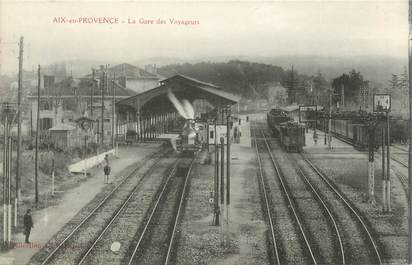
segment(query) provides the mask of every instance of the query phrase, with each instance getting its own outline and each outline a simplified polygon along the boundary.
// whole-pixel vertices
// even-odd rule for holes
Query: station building
[[[86,118],[91,121],[93,121],[91,125],[93,133],[90,137],[90,141],[98,141],[101,137],[101,125],[103,119],[103,130],[104,138],[108,143],[113,131],[112,124],[117,124],[116,113],[113,114],[115,102],[122,100],[155,87],[159,85],[159,81],[162,77],[156,74],[156,66],[145,66],[153,72],[149,72],[138,67],[125,63],[104,69],[103,65],[92,73],[76,78],[72,77],[60,78],[56,79],[53,75],[42,75],[41,79],[40,94],[40,108],[39,127],[41,138],[50,138],[53,133],[64,124],[77,128],[79,127],[78,121]],[[36,129],[37,109],[38,101],[37,89],[27,96],[29,103],[29,111],[25,115],[28,116],[28,134],[33,136]]]

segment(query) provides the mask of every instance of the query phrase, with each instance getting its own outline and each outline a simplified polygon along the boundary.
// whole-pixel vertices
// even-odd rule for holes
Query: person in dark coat
[[[105,165],[104,168],[104,183],[107,184],[109,183],[109,177],[111,170],[109,162],[108,156],[106,153],[104,160]]]
[[[30,233],[32,228],[34,227],[32,219],[31,210],[32,209],[28,209],[23,219],[24,225],[25,243],[30,243],[29,240]]]

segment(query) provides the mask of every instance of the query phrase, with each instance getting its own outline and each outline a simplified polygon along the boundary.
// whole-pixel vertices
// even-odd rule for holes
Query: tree
[[[288,89],[287,90],[289,102],[290,104],[299,102],[299,98],[298,95],[301,95],[306,94],[305,91],[304,87],[305,87],[302,81],[299,77],[298,73],[294,69],[293,64],[291,70],[287,70],[285,74],[285,77],[283,81],[283,86]]]
[[[347,102],[356,105],[360,103],[364,103],[368,96],[369,92],[369,81],[365,81],[361,73],[356,71],[357,70],[353,70],[347,74],[345,73],[340,76],[332,80],[332,86],[334,93],[339,95],[339,98],[334,98],[335,102],[342,99],[342,92],[345,100],[345,106]]]
[[[267,98],[267,84],[282,81],[284,77],[284,70],[280,67],[272,65],[237,60],[233,60],[225,63],[202,62],[194,64],[184,63],[186,64],[176,64],[164,66],[159,69],[159,73],[164,76],[170,77],[176,74],[183,74],[197,79],[203,81],[212,83],[221,87],[226,91],[242,95],[247,98]]]
[[[325,78],[322,75],[320,71],[318,71],[317,75],[313,77],[312,78],[312,87],[313,103],[311,104],[319,104],[323,103],[322,97],[327,88],[327,82]]]

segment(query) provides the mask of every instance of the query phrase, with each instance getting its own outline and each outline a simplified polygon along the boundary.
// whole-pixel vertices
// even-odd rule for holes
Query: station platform
[[[325,133],[322,131],[317,131],[317,141],[315,141],[314,134],[314,129],[309,129],[305,134],[305,147],[303,147],[303,151],[310,153],[325,153],[323,152],[332,153],[353,153],[354,149],[353,146],[338,139],[332,136],[331,147],[330,150],[328,146],[327,139],[325,142]],[[326,136],[327,138],[327,133]]]
[[[250,116],[247,123],[246,116],[241,116],[241,125],[237,121],[233,125],[241,128],[240,142],[232,141],[230,147],[231,152],[230,181],[230,203],[227,212],[225,207],[221,208],[220,222],[221,226],[213,226],[213,208],[208,203],[210,192],[213,192],[214,174],[214,166],[213,145],[210,149],[212,159],[212,163],[197,164],[193,175],[182,227],[181,239],[177,252],[176,264],[199,264],[199,259],[205,264],[262,264],[267,257],[265,241],[265,235],[266,227],[261,210],[259,190],[259,184],[256,177],[256,163],[255,148],[251,145],[250,130]],[[232,251],[234,246],[238,247],[236,251]],[[231,243],[222,245],[223,241]]]
[[[0,263],[2,260],[13,261],[13,265],[20,265],[27,264],[31,257],[43,247],[53,236],[57,232],[71,219],[106,186],[104,183],[103,169],[95,167],[91,171],[91,177],[89,177],[77,187],[66,191],[57,205],[38,210],[33,209],[33,217],[34,227],[31,232],[30,239],[31,244],[24,244],[24,233],[14,234],[13,242],[16,243],[16,247],[6,252],[0,253]],[[159,150],[161,147],[161,143],[144,143],[139,145],[129,146],[120,146],[118,152],[117,157],[110,158],[110,164],[112,169],[111,176],[111,181],[119,176],[123,169]]]

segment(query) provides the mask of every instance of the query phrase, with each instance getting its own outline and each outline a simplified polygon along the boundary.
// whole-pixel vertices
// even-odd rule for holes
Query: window
[[[41,130],[47,130],[51,128],[52,126],[53,120],[50,118],[41,118],[40,121],[40,125],[39,123],[40,129]]]
[[[40,110],[51,110],[52,108],[51,109],[51,104],[47,101],[41,101],[40,104]]]
[[[214,131],[210,131],[209,134],[210,132],[210,137],[208,138],[213,139],[214,137]]]

